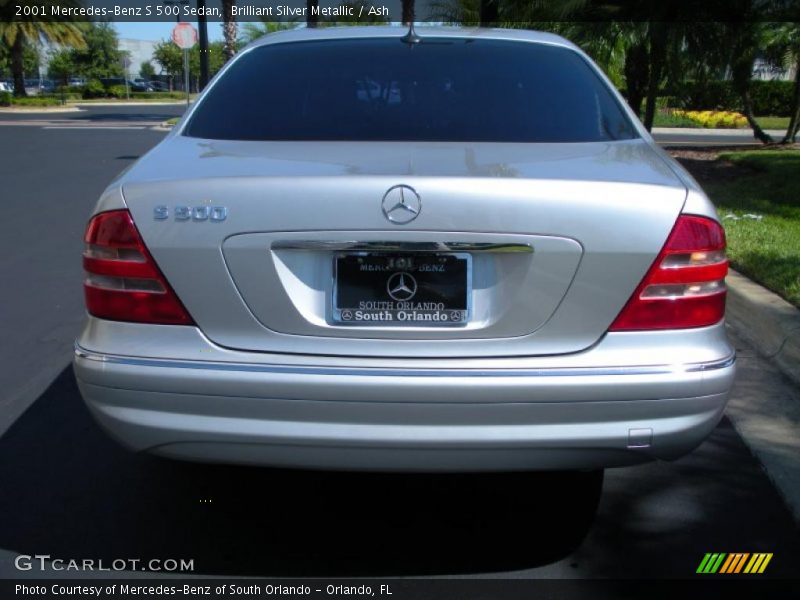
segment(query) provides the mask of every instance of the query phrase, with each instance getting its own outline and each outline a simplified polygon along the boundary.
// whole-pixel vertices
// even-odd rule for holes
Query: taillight
[[[88,224],[84,240],[86,245],[83,255],[83,265],[87,275],[84,283],[85,299],[88,312],[97,317],[111,320],[150,323],[184,325],[193,323],[192,319],[158,268],[143,242],[128,210],[116,210],[97,214]]]
[[[720,223],[706,217],[687,215],[680,215],[664,247],[624,308],[610,327],[610,331],[620,331],[691,328],[708,326],[718,322],[724,317],[726,289],[724,280],[728,270],[728,263],[725,252],[725,235]]]

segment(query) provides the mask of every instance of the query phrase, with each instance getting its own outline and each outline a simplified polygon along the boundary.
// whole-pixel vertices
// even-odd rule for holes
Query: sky
[[[175,24],[174,22],[114,22],[113,24],[120,38],[157,41],[170,38],[171,32]],[[207,26],[209,41],[221,41],[223,37],[222,32],[221,23],[215,22],[209,22]]]

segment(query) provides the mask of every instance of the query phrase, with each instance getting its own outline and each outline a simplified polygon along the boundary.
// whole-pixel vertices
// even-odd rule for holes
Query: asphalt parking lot
[[[0,319],[4,339],[0,355],[0,577],[20,576],[10,558],[17,554],[48,554],[60,558],[173,557],[194,558],[196,574],[285,576],[450,575],[517,577],[692,577],[705,552],[774,552],[774,557],[763,577],[796,577],[800,556],[798,526],[770,477],[734,426],[760,394],[800,403],[799,391],[737,339],[740,369],[730,415],[696,451],[678,461],[607,471],[596,518],[590,518],[596,499],[591,487],[557,475],[426,476],[322,473],[186,464],[127,453],[98,430],[81,402],[69,364],[72,346],[83,316],[80,257],[84,224],[98,195],[111,179],[164,136],[150,127],[182,111],[181,106],[95,108],[85,113],[0,115],[0,120],[17,123],[0,127],[0,193],[4,204],[0,261],[4,286]]]

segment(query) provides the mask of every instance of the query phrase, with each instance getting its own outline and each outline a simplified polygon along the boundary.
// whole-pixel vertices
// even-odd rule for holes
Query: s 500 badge
[[[228,211],[227,207],[205,205],[197,206],[175,205],[172,210],[172,214],[175,221],[206,221],[219,222],[224,221],[227,217]],[[155,220],[167,220],[170,216],[170,208],[165,205],[158,205],[154,207],[153,215]]]

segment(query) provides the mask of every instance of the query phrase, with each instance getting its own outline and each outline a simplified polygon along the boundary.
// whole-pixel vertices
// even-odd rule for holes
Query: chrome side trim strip
[[[432,252],[475,252],[498,253],[533,253],[533,247],[528,244],[506,243],[440,242],[386,241],[375,242],[343,241],[305,240],[279,240],[272,243],[271,248],[275,250],[359,251],[380,251],[384,252],[403,251]]]
[[[93,353],[75,344],[75,357],[83,359],[106,363],[140,367],[154,367],[258,373],[344,376],[415,377],[551,377],[648,375],[702,372],[731,367],[735,362],[735,353],[726,358],[712,362],[668,365],[617,367],[545,368],[535,369],[425,369],[329,367],[325,366],[234,363],[131,357]]]

